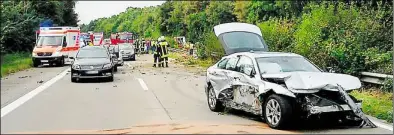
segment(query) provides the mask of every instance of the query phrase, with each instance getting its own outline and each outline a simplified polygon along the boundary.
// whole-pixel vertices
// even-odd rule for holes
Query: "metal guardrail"
[[[361,78],[360,80],[365,83],[375,84],[382,85],[383,85],[385,80],[389,78],[392,79],[393,79],[393,75],[389,75],[376,73],[366,72],[361,72]],[[184,50],[182,49],[169,48],[170,51],[173,52],[184,52]],[[215,52],[214,51],[211,55],[214,57],[219,55]]]
[[[376,73],[366,72],[361,72],[361,79],[360,79],[362,82],[376,84],[380,85],[384,84],[384,82],[387,78],[391,78],[392,80],[393,76],[394,75],[389,75]]]

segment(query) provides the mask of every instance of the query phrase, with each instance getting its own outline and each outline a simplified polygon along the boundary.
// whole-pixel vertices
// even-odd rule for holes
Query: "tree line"
[[[185,35],[187,40],[194,43],[202,43],[199,47],[198,55],[203,58],[209,58],[215,53],[223,56],[223,50],[219,44],[212,31],[213,26],[224,23],[233,22],[244,22],[258,25],[261,29],[263,33],[263,37],[266,41],[271,51],[293,52],[303,55],[321,67],[332,67],[339,72],[357,75],[362,71],[376,72],[390,74],[392,73],[392,23],[392,0],[386,0],[379,1],[375,0],[309,1],[273,1],[275,0],[261,1],[254,0],[250,1],[168,1],[159,6],[142,8],[129,8],[124,12],[110,17],[93,20],[89,24],[82,26],[82,30],[103,31],[107,36],[112,32],[126,31],[133,32],[145,38],[153,38],[157,39],[161,34],[169,37]]]
[[[11,1],[1,1],[1,30],[0,45],[2,52],[2,54],[18,52],[32,51],[33,45],[36,36],[35,31],[39,29],[39,24],[43,21],[49,19],[55,24],[59,26],[77,26],[78,20],[78,16],[74,10],[75,5],[75,1],[70,0],[56,1],[28,1],[15,0]]]

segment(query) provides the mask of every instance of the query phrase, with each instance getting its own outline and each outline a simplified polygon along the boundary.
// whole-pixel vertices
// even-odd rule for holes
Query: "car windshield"
[[[37,43],[37,46],[61,46],[62,44],[62,42],[63,36],[40,36]]]
[[[77,58],[107,58],[109,57],[107,51],[103,48],[90,48],[88,49],[81,49],[78,53],[76,57]]]
[[[131,50],[132,48],[133,47],[129,44],[122,44],[118,46],[121,48],[119,49],[126,50]]]
[[[121,36],[120,34],[120,39],[123,40],[127,39],[131,39],[131,35],[129,34],[122,34]]]
[[[240,31],[241,32],[234,32],[224,33],[223,36],[223,40],[228,47],[231,48],[264,48],[264,44],[262,40],[263,40],[259,35],[252,33],[248,32],[244,32]]]
[[[303,57],[287,56],[280,56],[276,57],[266,57],[256,58],[259,68],[260,72],[263,74],[270,73],[289,72],[301,71],[310,72],[321,72],[319,69]]]

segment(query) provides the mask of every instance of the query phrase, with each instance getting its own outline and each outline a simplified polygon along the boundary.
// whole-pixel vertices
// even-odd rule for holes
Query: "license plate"
[[[87,71],[86,74],[98,74],[98,71]]]
[[[41,60],[41,62],[50,62],[47,60]]]

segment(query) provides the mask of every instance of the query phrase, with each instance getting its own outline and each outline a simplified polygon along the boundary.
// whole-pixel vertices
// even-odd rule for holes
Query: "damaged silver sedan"
[[[347,93],[361,87],[361,83],[359,79],[350,75],[325,72],[302,56],[294,53],[268,52],[268,48],[263,39],[260,29],[254,25],[242,23],[228,23],[215,26],[214,30],[227,55],[214,65],[207,69],[207,73],[205,91],[207,95],[208,106],[211,110],[216,112],[221,111],[226,107],[246,111],[262,117],[271,128],[281,129],[287,127],[294,119],[307,119],[311,117],[327,114],[333,114],[347,120],[359,122],[360,126],[366,126],[377,127],[366,118],[361,110],[361,102]]]

